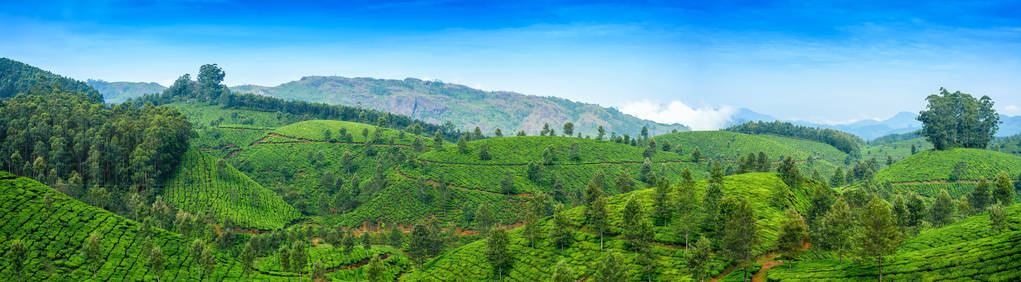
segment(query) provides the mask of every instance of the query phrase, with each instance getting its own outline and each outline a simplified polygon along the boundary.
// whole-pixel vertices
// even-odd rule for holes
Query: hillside
[[[834,160],[841,155],[826,146],[828,145],[805,140],[796,140],[792,138],[738,133],[720,130],[722,131],[694,131],[660,135],[652,138],[661,144],[666,140],[675,147],[675,151],[680,150],[681,154],[688,157],[697,149],[703,159],[723,161],[732,166],[737,166],[733,162],[751,153],[756,155],[762,151],[771,162],[779,161],[781,157],[792,157],[805,163],[800,166],[809,176],[811,171],[817,171],[822,175],[830,175],[838,166],[826,160]],[[842,159],[839,163],[843,163]]]
[[[522,235],[523,226],[510,231],[511,242],[510,252],[514,262],[509,270],[505,271],[511,280],[539,281],[549,279],[558,261],[565,260],[574,273],[573,279],[591,279],[600,259],[607,250],[600,250],[599,237],[584,226],[584,207],[577,207],[566,211],[573,240],[568,248],[561,250],[553,245],[546,236],[552,228],[552,221],[549,217],[541,221],[541,239],[532,248]],[[761,230],[761,245],[753,251],[758,255],[767,252],[775,241],[780,219],[784,217],[784,211],[778,207],[789,205],[802,212],[808,207],[808,191],[815,185],[804,185],[792,192],[774,173],[753,173],[725,177],[723,195],[747,199],[751,203]],[[405,276],[402,280],[484,280],[492,276],[493,268],[485,259],[486,241],[480,240],[449,252],[427,263],[420,269]],[[651,253],[656,275],[651,280],[672,281],[691,279],[685,270],[687,252],[684,248],[684,237],[675,233],[669,226],[654,228],[655,235]],[[624,245],[621,212],[629,197],[636,197],[647,216],[652,210],[654,189],[646,189],[609,197],[607,203],[611,228],[605,240],[605,247],[623,252],[626,276],[631,280],[637,279],[639,267],[636,263],[639,254],[623,251]],[[726,266],[721,256],[712,255],[710,266],[712,277],[723,273]],[[701,199],[707,184],[706,180],[696,183],[695,198]],[[782,197],[774,197],[777,189],[791,191]],[[697,239],[698,233],[691,236]]]
[[[963,280],[1008,281],[1021,279],[1021,260],[1016,259],[1021,255],[1021,205],[1014,205],[1007,208],[1007,228],[1002,232],[989,231],[990,225],[988,214],[976,215],[941,228],[927,230],[902,244],[895,254],[887,258],[883,263],[884,278],[896,281],[907,280]],[[836,259],[823,260],[794,263],[790,270],[786,267],[772,268],[768,273],[768,279],[772,281],[794,280],[857,281],[876,278],[877,266],[873,261],[838,264]]]
[[[146,243],[139,223],[72,199],[61,193],[36,181],[0,171],[0,223],[0,241],[4,242],[4,251],[8,252],[7,243],[15,239],[22,240],[28,247],[23,274],[18,278],[32,281],[51,280],[155,280],[157,277],[146,264],[149,250],[142,248]],[[152,244],[160,246],[165,260],[164,271],[160,277],[167,280],[198,280],[202,278],[196,264],[196,258],[189,255],[190,241],[176,234],[155,227],[152,231]],[[233,279],[266,279],[254,271],[243,273],[243,265],[230,256],[217,254],[215,271],[204,277],[216,280]],[[82,251],[92,231],[101,235],[101,246],[96,258],[87,258]],[[0,263],[0,276],[10,280],[15,278],[10,260],[4,258]],[[48,271],[47,265],[52,266]]]
[[[354,106],[359,105],[372,109],[387,111],[438,124],[450,121],[460,129],[471,129],[478,125],[487,135],[499,127],[507,134],[523,129],[530,134],[537,134],[546,122],[560,132],[562,124],[569,121],[575,124],[576,132],[594,136],[598,126],[604,126],[607,131],[637,136],[643,126],[648,126],[651,135],[666,133],[672,130],[688,130],[684,125],[655,123],[622,113],[615,109],[553,97],[542,97],[502,91],[485,91],[454,84],[410,78],[402,80],[363,78],[309,76],[273,87],[250,85],[231,87],[231,91],[272,96],[286,99]]]
[[[243,228],[272,229],[279,229],[299,218],[301,214],[278,195],[255,182],[229,164],[208,154],[191,148],[186,152],[174,174],[167,182],[163,191],[170,207],[196,214],[208,215],[220,222],[227,220]]]
[[[167,88],[155,82],[109,82],[102,80],[96,80],[90,79],[85,82],[104,96],[105,102],[117,104],[129,99],[152,93],[159,93]]]
[[[91,102],[103,102],[103,96],[95,89],[83,82],[70,78],[58,75],[42,69],[20,62],[6,58],[0,56],[0,99],[9,98],[21,93],[25,93],[39,82],[44,82],[60,90],[67,92],[81,92],[86,94]]]
[[[984,178],[988,180],[994,178],[1000,171],[1005,171],[1013,178],[1021,172],[1021,158],[994,151],[978,149],[962,149],[941,150],[929,150],[914,155],[897,162],[891,166],[878,172],[876,176],[876,180],[896,183],[909,182],[949,181],[956,179],[972,181]],[[959,169],[955,172],[958,164],[963,164],[963,169]]]

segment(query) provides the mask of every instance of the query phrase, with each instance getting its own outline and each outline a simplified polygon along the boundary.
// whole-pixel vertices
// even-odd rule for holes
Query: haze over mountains
[[[530,134],[537,134],[548,121],[558,131],[562,123],[572,121],[583,134],[595,135],[595,128],[602,124],[608,132],[634,135],[639,133],[642,125],[648,126],[651,134],[663,134],[675,129],[682,131],[690,129],[687,125],[661,123],[635,117],[612,108],[554,97],[544,97],[505,91],[485,91],[456,84],[410,78],[400,80],[330,76],[308,76],[301,79],[276,86],[242,85],[231,87],[233,91],[270,96],[287,99],[364,107],[407,115],[428,122],[441,124],[449,121],[465,130],[479,126],[486,133],[500,127],[507,134],[512,130],[524,130]],[[904,111],[884,120],[869,119],[843,124],[829,124],[792,120],[796,124],[845,131],[869,140],[886,135],[911,132],[922,128],[915,112]],[[111,82],[90,79],[86,82],[103,94],[108,103],[119,103],[130,98],[161,91],[167,88],[154,82]],[[727,127],[751,121],[787,121],[746,108],[736,109],[723,127]],[[1021,133],[1021,116],[1000,115],[1002,123],[996,136],[1008,136]]]

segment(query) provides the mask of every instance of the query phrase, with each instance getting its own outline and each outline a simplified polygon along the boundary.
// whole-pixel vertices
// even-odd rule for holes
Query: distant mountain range
[[[167,88],[155,82],[109,82],[101,80],[88,79],[86,83],[100,92],[104,96],[106,103],[121,103],[128,99],[148,94],[161,92]]]
[[[508,135],[520,129],[535,135],[547,123],[561,135],[563,123],[570,121],[575,124],[575,132],[595,136],[597,127],[604,126],[607,136],[611,133],[637,135],[643,126],[648,126],[650,135],[667,133],[673,130],[686,131],[689,127],[679,124],[666,124],[642,119],[621,112],[616,109],[554,97],[543,97],[504,91],[485,91],[456,84],[410,78],[399,80],[329,76],[308,76],[298,80],[271,87],[252,85],[231,87],[232,91],[271,96],[285,99],[358,106],[405,115],[428,122],[442,124],[448,121],[463,129],[471,129],[478,126],[488,135],[498,128]]]
[[[884,120],[874,120],[870,119],[844,124],[827,124],[815,123],[804,121],[789,121],[795,124],[815,127],[835,129],[857,135],[867,140],[871,140],[880,137],[891,134],[907,133],[921,129],[923,125],[916,118],[919,114],[910,112],[901,112],[896,114],[892,117]],[[758,113],[748,109],[742,108],[731,117],[731,121],[728,125],[733,125],[751,121],[774,121],[780,119],[764,114]],[[1021,134],[1021,116],[1011,116],[1001,115],[1002,124],[996,134],[999,137]]]

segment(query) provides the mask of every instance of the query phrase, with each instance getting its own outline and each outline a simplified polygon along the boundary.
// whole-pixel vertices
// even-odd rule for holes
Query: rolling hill
[[[549,279],[558,261],[565,260],[574,273],[573,279],[590,280],[606,250],[601,250],[599,237],[584,226],[583,206],[565,211],[574,242],[563,251],[556,247],[546,237],[552,227],[552,220],[547,218],[540,221],[541,239],[533,248],[522,235],[523,226],[510,231],[510,252],[515,261],[507,272],[510,280],[540,281]],[[785,215],[782,206],[788,205],[802,212],[807,208],[809,191],[817,184],[803,185],[797,189],[792,190],[773,173],[752,173],[725,177],[723,194],[749,200],[756,214],[762,243],[754,252],[759,255],[768,252],[776,238],[780,220]],[[412,281],[423,280],[485,280],[491,277],[494,268],[485,260],[486,240],[479,240],[444,254],[424,264],[422,268],[405,276],[402,280]],[[674,281],[691,279],[685,270],[686,254],[683,235],[678,236],[669,226],[654,228],[655,235],[651,253],[656,274],[651,280]],[[622,226],[621,212],[629,198],[636,197],[647,216],[652,210],[654,189],[646,189],[609,197],[607,203],[611,228],[605,241],[605,248],[621,251],[625,260],[622,264],[628,281],[638,279],[637,253],[624,251],[624,238],[620,235],[626,227]],[[713,255],[710,262],[712,276],[726,274],[726,264],[720,256]],[[701,198],[707,185],[706,180],[696,183],[696,198]],[[781,197],[774,196],[778,189],[789,191]]]
[[[207,215],[221,222],[228,220],[240,227],[268,230],[283,228],[287,224],[298,219],[302,215],[278,195],[255,182],[221,159],[195,149],[191,149],[186,152],[174,174],[167,182],[163,190],[166,199],[171,207],[195,214]]]
[[[931,197],[937,196],[940,190],[947,190],[952,197],[957,198],[965,195],[973,190],[980,179],[986,179],[991,181],[1002,171],[1006,171],[1013,180],[1021,173],[1021,157],[1014,156],[990,150],[961,148],[948,150],[927,150],[905,158],[878,172],[874,178],[879,182],[890,183],[894,193],[912,192]]]
[[[884,278],[896,281],[907,280],[962,280],[1011,281],[1021,279],[1021,232],[1021,205],[1014,205],[1007,208],[1007,228],[1001,232],[990,232],[990,223],[988,214],[976,215],[941,228],[926,230],[901,245],[895,254],[884,260]],[[838,264],[836,259],[821,260],[794,263],[791,270],[786,267],[776,267],[771,269],[767,276],[770,281],[802,280],[831,281],[861,281],[877,277],[877,265],[872,261]]]
[[[604,126],[608,132],[637,136],[643,126],[647,126],[652,135],[687,129],[683,124],[663,124],[641,119],[622,113],[615,109],[553,97],[542,97],[502,91],[486,91],[470,88],[462,85],[408,78],[403,80],[391,80],[387,79],[308,76],[298,80],[271,87],[251,85],[234,86],[230,89],[235,92],[260,94],[287,99],[345,105],[360,105],[367,108],[388,111],[433,123],[442,124],[449,121],[461,129],[471,129],[477,126],[488,133],[499,127],[506,133],[524,130],[530,134],[537,134],[547,122],[559,132],[562,124],[569,121],[575,123],[576,131],[588,135],[594,135],[598,126]]]
[[[90,101],[98,103],[103,102],[103,96],[95,89],[83,82],[70,78],[58,75],[42,69],[17,61],[2,57],[0,57],[0,99],[10,98],[20,93],[25,93],[34,86],[41,82],[49,85],[66,92],[78,92],[85,93],[88,97]]]
[[[8,250],[7,242],[17,239],[22,240],[27,246],[26,267],[19,279],[36,280],[154,280],[158,278],[147,265],[149,251],[143,248],[146,243],[141,224],[70,198],[62,193],[33,180],[0,171],[0,223],[0,238],[4,243],[4,251]],[[178,234],[156,228],[151,231],[152,243],[161,247],[165,261],[162,277],[168,280],[198,280],[203,278],[198,270],[196,258],[189,254],[190,241]],[[268,278],[255,272],[244,272],[242,265],[233,257],[217,252],[215,271],[204,277],[216,280],[233,279],[264,279]],[[83,252],[87,239],[94,232],[100,234],[101,241],[97,257],[89,259]],[[4,258],[0,263],[0,276],[12,281],[15,276],[10,260]]]
[[[830,175],[838,166],[828,161],[839,159],[843,154],[831,146],[811,141],[786,137],[763,135],[754,135],[724,131],[695,131],[666,134],[653,137],[658,143],[669,142],[685,156],[689,157],[697,149],[703,159],[723,161],[728,164],[751,153],[756,155],[760,152],[765,153],[770,161],[774,162],[779,161],[781,157],[793,157],[796,161],[805,162],[800,166],[807,176],[813,171],[817,171],[822,175]],[[844,163],[841,159],[839,163]]]

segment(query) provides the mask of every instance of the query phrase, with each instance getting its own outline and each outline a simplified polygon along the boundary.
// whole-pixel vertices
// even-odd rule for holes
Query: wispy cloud
[[[673,101],[666,104],[657,103],[646,100],[626,103],[620,108],[621,112],[633,115],[637,117],[664,123],[678,123],[686,125],[695,130],[712,130],[719,129],[726,125],[737,110],[737,109],[731,106],[693,108],[682,102],[678,101]]]

